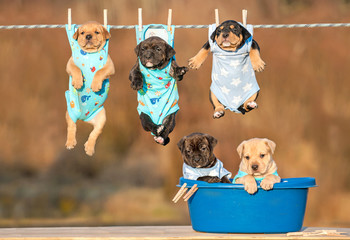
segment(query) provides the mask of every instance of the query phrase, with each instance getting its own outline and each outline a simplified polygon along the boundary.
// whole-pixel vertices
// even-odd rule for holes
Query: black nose
[[[195,156],[194,159],[195,163],[196,162],[200,161],[200,157],[199,156]]]
[[[146,52],[144,56],[146,59],[150,59],[152,55],[150,52]]]
[[[255,170],[257,170],[259,166],[257,165],[252,165],[252,169]]]
[[[93,35],[89,34],[87,36],[86,34],[86,39],[89,40],[93,37],[91,36]]]
[[[229,33],[224,33],[222,34],[223,38],[227,38],[229,35]]]

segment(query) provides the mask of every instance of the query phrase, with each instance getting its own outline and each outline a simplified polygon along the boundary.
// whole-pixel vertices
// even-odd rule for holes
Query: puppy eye
[[[260,158],[264,158],[265,156],[265,154],[260,154]]]
[[[193,151],[190,150],[186,150],[187,154],[189,154]]]
[[[157,51],[161,51],[161,50],[158,46],[156,49]]]
[[[217,33],[221,33],[221,29],[217,29]]]
[[[100,34],[100,32],[96,31],[95,30],[95,34]]]
[[[207,149],[204,145],[201,149],[201,151],[205,151]]]
[[[83,36],[85,32],[84,31],[80,33],[82,34]]]
[[[251,158],[249,156],[245,156],[245,159],[248,160]]]

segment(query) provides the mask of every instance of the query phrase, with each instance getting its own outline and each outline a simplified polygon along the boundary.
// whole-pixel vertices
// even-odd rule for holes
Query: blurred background
[[[136,45],[135,30],[111,30],[110,53],[116,67],[116,73],[111,79],[110,93],[105,105],[107,112],[107,124],[97,143],[95,156],[89,157],[85,154],[83,145],[93,127],[83,122],[78,122],[77,143],[75,150],[65,150],[66,132],[65,114],[66,108],[64,93],[68,88],[68,76],[64,69],[71,53],[64,29],[0,30],[0,93],[3,97],[0,108],[0,227],[37,226],[156,225],[191,224],[185,202],[174,204],[170,201],[177,191],[176,185],[182,173],[182,158],[176,144],[185,135],[195,132],[205,132],[219,139],[214,153],[234,175],[238,169],[239,159],[236,149],[241,141],[254,137],[266,137],[276,142],[277,146],[274,157],[282,177],[314,177],[319,187],[310,189],[304,226],[350,227],[350,148],[349,144],[350,124],[350,80],[350,28],[303,28],[299,29],[255,29],[254,36],[261,48],[261,55],[267,66],[265,72],[256,74],[261,90],[258,102],[260,108],[245,115],[226,112],[225,118],[212,120],[212,108],[208,99],[211,73],[211,55],[199,70],[189,72],[179,84],[180,110],[177,115],[177,126],[170,136],[171,142],[165,147],[155,144],[150,134],[143,131],[138,118],[136,92],[131,89],[128,74],[137,59],[133,50]],[[178,25],[214,23],[214,9],[218,8],[221,21],[231,19],[242,21],[242,9],[248,9],[248,24],[331,23],[350,22],[350,0],[344,0],[170,0],[166,1],[158,0],[62,0],[58,1],[38,0],[0,0],[0,25],[25,24],[67,24],[67,9],[72,8],[72,23],[80,24],[90,20],[103,21],[103,8],[108,9],[108,23],[112,25],[137,25],[137,8],[143,8],[143,24],[166,23],[168,8],[173,9],[173,24]],[[177,62],[181,65],[186,65],[189,58],[193,57],[207,40],[207,29],[175,29],[175,46]]]

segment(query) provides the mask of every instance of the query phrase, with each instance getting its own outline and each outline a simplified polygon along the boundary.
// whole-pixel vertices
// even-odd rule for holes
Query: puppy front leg
[[[101,134],[106,121],[106,113],[104,107],[93,119],[88,122],[88,123],[92,124],[94,128],[93,129],[89,136],[88,140],[87,141],[84,145],[85,147],[85,151],[87,155],[91,156],[93,155],[95,151],[95,147],[96,141],[99,135]]]
[[[91,86],[91,89],[95,92],[97,92],[101,90],[102,86],[104,80],[109,78],[109,77],[115,73],[115,68],[113,62],[110,57],[109,54],[106,63],[103,68],[102,68],[95,73]]]
[[[260,55],[260,50],[259,46],[255,40],[253,38],[252,46],[251,50],[249,54],[254,71],[261,72],[264,70],[266,64],[265,63],[261,58]]]
[[[265,190],[269,190],[273,189],[273,185],[276,183],[279,183],[281,180],[282,179],[278,176],[271,174],[269,175],[268,175],[261,181],[260,186]]]
[[[139,67],[139,60],[137,60],[136,63],[131,70],[129,74],[129,79],[131,82],[131,88],[137,91],[141,89],[142,89],[143,85],[143,79],[142,74]]]
[[[76,66],[74,62],[72,56],[67,63],[66,70],[67,73],[71,76],[72,76],[72,84],[75,89],[80,89],[83,85],[83,78],[81,70]]]
[[[221,179],[219,177],[215,176],[205,176],[197,178],[197,180],[202,181],[204,181],[210,183],[217,183],[221,182]]]
[[[254,194],[257,190],[257,184],[255,178],[251,175],[247,175],[240,178],[239,177],[236,181],[236,183],[245,185],[244,186],[246,191],[250,194]]]
[[[196,55],[190,59],[189,60],[189,65],[190,69],[199,69],[200,67],[204,62],[209,54],[209,50],[210,46],[209,41],[207,41]]]
[[[68,113],[68,111],[66,111],[66,115],[67,129],[67,140],[65,145],[68,150],[73,149],[77,143],[76,138],[76,124],[70,117]]]
[[[170,76],[171,76],[178,81],[180,81],[182,80],[184,75],[186,74],[189,69],[186,67],[180,67],[178,66],[176,61],[174,59],[171,64]]]

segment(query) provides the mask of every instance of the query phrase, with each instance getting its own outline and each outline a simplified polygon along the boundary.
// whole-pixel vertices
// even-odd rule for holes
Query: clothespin
[[[138,8],[138,20],[139,30],[141,33],[142,29],[142,8]]]
[[[168,22],[167,20],[168,31],[172,30],[171,29],[172,15],[172,9],[169,9],[168,12]]]
[[[103,10],[104,20],[104,26],[107,30],[107,9],[105,9]]]
[[[215,19],[216,27],[218,27],[220,23],[219,22],[219,16],[218,9],[215,9]]]
[[[71,8],[68,8],[68,30],[71,30],[72,19],[71,16]]]
[[[187,184],[185,182],[181,187],[180,189],[175,196],[172,201],[175,203],[177,203],[177,201],[181,198],[184,193],[186,195],[183,197],[184,201],[188,201],[191,197],[198,189],[197,184],[194,184],[188,192],[186,194],[187,189],[186,188]]]
[[[242,22],[244,27],[248,26],[247,25],[247,11],[248,10],[244,9],[242,11],[242,17],[243,21]]]

